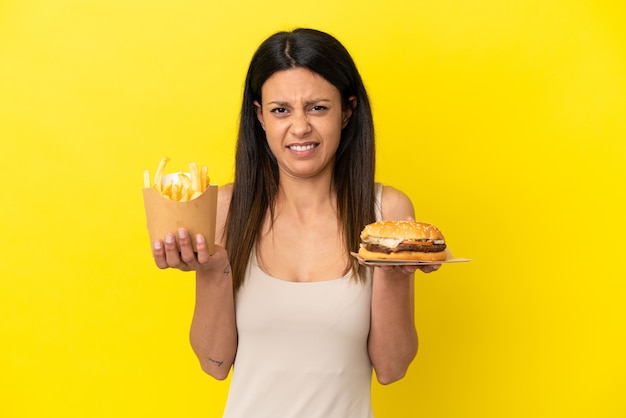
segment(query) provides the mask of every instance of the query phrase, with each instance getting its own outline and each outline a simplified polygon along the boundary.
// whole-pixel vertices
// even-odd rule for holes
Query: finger
[[[165,255],[168,266],[173,267],[178,267],[182,264],[179,251],[176,242],[175,236],[169,232],[165,237],[164,244],[165,251]]]
[[[183,228],[179,228],[178,232],[180,251],[180,256],[182,260],[185,264],[190,265],[196,264],[196,257],[194,253],[190,238],[187,230]]]
[[[418,269],[422,271],[424,273],[429,273],[433,272],[437,270],[441,267],[441,264],[430,264],[432,265],[428,265],[418,266]]]
[[[196,243],[197,257],[197,261],[201,266],[209,262],[211,256],[209,254],[207,245],[203,235],[198,233],[195,238]]]
[[[413,274],[418,268],[418,266],[412,265],[407,265],[409,266],[405,266],[401,267],[402,274],[403,273],[407,275]]]
[[[163,242],[158,240],[153,243],[153,256],[156,264],[160,269],[164,269],[170,267],[167,263]]]

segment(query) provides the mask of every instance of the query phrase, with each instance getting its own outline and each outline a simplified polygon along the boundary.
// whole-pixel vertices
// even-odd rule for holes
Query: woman
[[[219,188],[216,252],[209,257],[203,236],[189,237],[185,230],[178,231],[182,251],[178,252],[173,234],[154,244],[154,258],[159,267],[196,271],[196,304],[190,332],[190,341],[204,371],[218,379],[225,379],[233,365],[233,375],[224,417],[372,417],[370,389],[373,368],[380,383],[389,384],[403,377],[418,348],[413,313],[413,267],[369,269],[359,265],[349,252],[358,250],[360,229],[377,219],[406,219],[415,216],[410,198],[395,188],[374,184],[375,151],[372,116],[367,94],[355,64],[346,49],[332,36],[312,29],[276,33],[264,41],[253,56],[245,82],[236,155],[235,183]],[[197,240],[197,257],[191,249],[190,239]],[[421,268],[427,272],[437,269],[431,266]]]

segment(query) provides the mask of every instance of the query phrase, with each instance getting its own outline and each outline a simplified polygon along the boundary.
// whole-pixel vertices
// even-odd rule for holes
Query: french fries
[[[169,176],[168,180],[164,185],[163,180],[165,176],[164,171],[166,166],[170,160],[166,155],[160,160],[152,182],[148,168],[144,172],[144,188],[152,188],[165,198],[170,200],[184,202],[192,200],[200,196],[210,184],[210,180],[207,166],[198,167],[197,163],[193,162],[188,163],[189,172],[179,172],[175,175]]]

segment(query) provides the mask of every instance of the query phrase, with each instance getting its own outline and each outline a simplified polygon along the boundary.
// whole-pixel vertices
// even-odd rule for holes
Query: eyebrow
[[[329,99],[322,98],[318,99],[315,99],[305,102],[305,105],[311,105],[316,104],[322,102],[330,102],[333,100]],[[271,101],[266,104],[268,105],[289,106],[289,102],[277,100],[278,101]]]

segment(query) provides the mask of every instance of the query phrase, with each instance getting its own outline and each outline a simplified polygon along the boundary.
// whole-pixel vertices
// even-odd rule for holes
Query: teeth
[[[308,145],[295,145],[289,146],[289,149],[297,151],[306,151],[314,148],[315,146],[314,144],[310,144]]]

